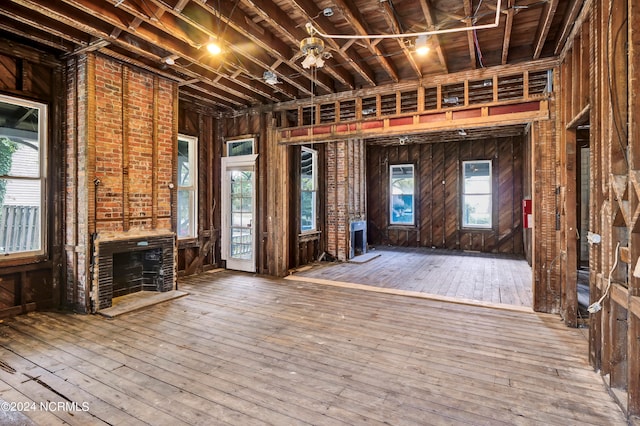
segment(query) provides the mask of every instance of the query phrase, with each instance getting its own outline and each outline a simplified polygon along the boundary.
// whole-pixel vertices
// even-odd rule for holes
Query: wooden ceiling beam
[[[258,30],[255,25],[249,25],[247,16],[240,10],[224,2],[220,3],[220,10],[215,10],[212,5],[192,3],[183,8],[181,12],[169,10],[172,15],[209,36],[222,37],[226,47],[232,50],[234,54],[239,55],[259,66],[261,70],[253,70],[254,78],[261,79],[264,70],[278,71],[271,66],[274,58],[278,59],[292,67],[294,72],[299,73],[303,72],[302,68],[291,62],[292,51],[291,47],[270,33]],[[298,93],[294,93],[291,86],[304,93],[310,95],[310,89],[298,80],[290,77],[291,72],[285,71],[276,72],[285,85],[281,90],[291,99],[298,97]],[[223,34],[217,34],[212,26],[217,18],[224,25]],[[247,49],[247,38],[263,49],[266,53],[261,52],[257,49]],[[327,82],[321,81],[322,88],[328,92],[332,92],[332,87],[326,86]],[[159,4],[159,0],[150,0],[155,2]]]
[[[554,55],[559,55],[561,52],[571,32],[575,22],[579,14],[582,9],[584,0],[573,0],[570,9],[569,13],[566,14],[559,36],[557,38],[556,45],[554,51]]]
[[[135,44],[118,39],[111,39],[106,31],[98,29],[95,25],[90,25],[80,21],[80,18],[70,16],[55,9],[51,5],[47,6],[32,0],[13,0],[14,2],[32,10],[34,13],[38,13],[69,26],[70,27],[79,29],[92,36],[98,39],[110,40],[114,46],[118,46],[124,50],[149,60],[160,64],[161,58],[148,50]],[[245,101],[250,104],[259,103],[260,99],[249,95],[248,93],[234,89],[234,87],[239,87],[239,85],[230,81],[233,85],[225,88],[225,91],[236,96],[240,99],[244,99],[245,102],[240,102],[239,106],[246,105]],[[197,73],[187,69],[182,69],[187,74],[202,75],[206,78],[206,72]],[[122,21],[117,24],[123,26]],[[126,58],[125,54],[120,57]],[[157,68],[154,72],[158,73]]]
[[[513,23],[515,12],[514,6],[515,4],[515,0],[508,0],[506,11],[506,20],[503,41],[502,53],[501,64],[503,65],[507,63],[510,44],[510,40],[512,31]]]
[[[281,9],[271,0],[263,0],[258,4],[253,0],[242,0],[249,7],[260,17],[279,32],[281,37],[283,37],[290,43],[298,48],[302,39],[309,36],[305,31],[297,27],[290,22],[289,18],[283,18]],[[353,85],[352,78],[348,76],[345,71],[341,73],[331,67],[321,69],[323,73],[317,73],[316,77],[312,82],[327,93],[333,93],[335,89],[333,80],[338,81],[347,86]],[[311,82],[311,73],[306,70],[295,62],[300,58],[298,50],[296,54],[286,57],[273,52],[273,56],[283,60],[286,64],[302,76],[308,78]],[[282,78],[286,77],[281,73],[279,73]],[[260,36],[257,41],[263,41]],[[273,38],[275,38],[274,34],[270,33]]]
[[[369,35],[369,29],[365,28],[364,19],[360,13],[352,7],[344,0],[334,0],[336,7],[340,9],[342,14],[347,22],[350,23],[357,35],[364,36]],[[397,82],[399,81],[398,73],[394,66],[386,57],[377,45],[372,44],[369,39],[363,39],[365,46],[369,51],[375,57],[392,81]],[[347,51],[344,45],[342,50]]]
[[[14,4],[8,4],[0,8],[0,14],[14,21],[21,26],[26,25],[27,28],[10,27],[5,23],[1,23],[11,32],[16,32],[29,39],[41,42],[46,45],[68,52],[72,51],[73,47],[66,45],[62,42],[54,41],[51,37],[52,35],[60,39],[73,43],[74,45],[85,46],[89,44],[88,38],[80,38],[76,35],[69,34],[69,32],[52,27],[47,23],[34,19],[34,14],[29,9],[16,9]],[[43,33],[41,36],[29,31],[31,27]],[[57,21],[52,21],[51,24],[58,23]]]
[[[385,12],[384,16],[391,29],[394,34],[399,34],[403,33],[402,27],[397,18],[390,3],[388,2],[382,2],[381,4]],[[398,38],[396,40],[410,65],[418,78],[422,78],[422,72],[414,57],[412,50],[408,48],[404,38]]]
[[[545,4],[541,20],[539,22],[538,28],[536,36],[534,43],[534,51],[533,58],[534,60],[539,59],[541,54],[549,32],[550,27],[553,21],[554,16],[558,5],[558,0],[550,0]]]
[[[117,13],[112,10],[93,3],[83,2],[79,0],[61,0],[68,4],[109,24],[120,28],[128,33],[136,36],[153,46],[157,47],[184,58],[205,70],[224,79],[224,87],[237,96],[245,99],[252,104],[262,102],[264,98],[276,101],[281,100],[256,85],[253,81],[247,82],[241,79],[234,79],[220,72],[218,68],[201,61],[202,53],[187,42],[176,38],[160,36],[159,32],[151,31],[146,26],[140,26],[134,31],[130,30],[127,26],[122,23],[119,13],[127,13],[123,11]],[[158,57],[158,62],[162,62],[162,58]],[[19,1],[32,1],[30,0],[15,0]],[[132,43],[126,42],[129,46]]]
[[[468,43],[470,63],[470,69],[477,69],[477,62],[474,33],[470,30],[471,31],[466,31]],[[467,27],[471,27],[473,25],[472,18],[473,13],[471,0],[464,0],[464,10],[466,17],[464,18]]]
[[[419,0],[426,22],[427,26],[427,30],[435,30],[437,26],[436,25],[436,20],[434,14],[433,8],[431,4],[431,0]],[[443,69],[444,74],[449,72],[446,56],[443,49],[438,34],[431,37],[431,42],[435,50]]]
[[[362,58],[355,52],[347,54],[341,50],[341,47],[335,39],[325,38],[324,40],[327,45],[342,57],[343,61],[351,67],[368,85],[375,86],[376,84],[374,73]],[[318,16],[313,19],[314,24],[319,31],[326,34],[335,34],[337,31],[329,19],[323,15],[316,4],[311,0],[287,0],[295,7],[311,22],[311,16]],[[342,83],[350,89],[355,88],[355,84],[350,76],[343,79]]]

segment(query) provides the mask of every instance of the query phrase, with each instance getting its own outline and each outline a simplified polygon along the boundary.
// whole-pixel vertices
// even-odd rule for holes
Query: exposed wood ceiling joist
[[[64,58],[94,50],[116,57],[180,82],[182,91],[221,110],[235,110],[254,105],[285,102],[308,97],[436,78],[444,74],[471,71],[479,68],[520,63],[559,54],[571,32],[575,20],[585,0],[503,0],[498,28],[430,36],[428,42],[431,48],[430,56],[425,59],[415,57],[411,45],[415,32],[456,27],[467,28],[495,11],[498,0],[386,0],[381,2],[368,0],[15,0],[5,0],[1,10],[0,37],[12,39]],[[305,23],[311,23],[325,34],[342,34],[346,39],[325,38],[325,65],[316,72],[303,68],[300,41],[307,37]],[[224,54],[216,59],[205,53],[203,46],[211,38],[220,39],[224,46]],[[392,33],[403,36],[395,41],[355,37]],[[265,71],[275,72],[278,83],[268,82],[262,77]]]

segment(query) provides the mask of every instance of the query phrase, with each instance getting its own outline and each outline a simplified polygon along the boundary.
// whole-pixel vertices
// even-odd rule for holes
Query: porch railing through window
[[[0,253],[10,253],[32,251],[40,250],[40,236],[39,232],[40,214],[40,210],[38,206],[24,206],[4,205],[0,211]]]

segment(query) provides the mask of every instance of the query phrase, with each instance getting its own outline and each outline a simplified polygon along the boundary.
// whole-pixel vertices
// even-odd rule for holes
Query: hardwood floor
[[[360,284],[382,288],[399,290],[400,293],[414,292],[440,296],[445,299],[475,301],[480,303],[528,307],[532,307],[532,271],[525,259],[509,255],[465,252],[439,249],[377,246],[368,252],[366,256],[377,256],[363,263],[347,262],[342,263],[316,262],[311,269],[304,268],[293,274],[300,279],[311,278],[324,280]]]
[[[600,378],[587,364],[587,343],[584,330],[565,328],[557,316],[460,304],[222,271],[181,280],[180,288],[190,295],[114,318],[39,311],[0,323],[0,395],[7,403],[35,403],[24,414],[38,424],[110,425],[259,425],[383,425],[517,425],[626,425],[622,412],[609,395]]]

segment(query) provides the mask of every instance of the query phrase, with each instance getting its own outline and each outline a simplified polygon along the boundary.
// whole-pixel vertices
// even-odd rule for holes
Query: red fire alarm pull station
[[[522,202],[523,227],[524,228],[532,228],[533,226],[532,207],[532,200],[530,199],[523,199]]]

